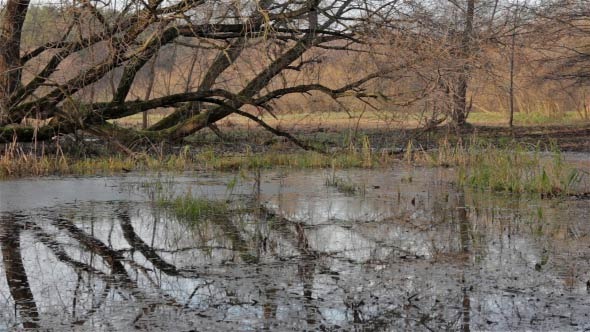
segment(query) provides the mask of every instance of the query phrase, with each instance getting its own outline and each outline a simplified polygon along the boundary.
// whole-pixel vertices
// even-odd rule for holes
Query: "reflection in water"
[[[24,328],[39,328],[38,321],[39,317],[35,301],[29,285],[28,278],[23,264],[23,260],[21,254],[20,238],[22,227],[16,220],[15,216],[8,216],[0,219],[0,245],[2,250],[3,266],[11,295],[14,300],[17,309],[22,318],[22,323]]]
[[[470,232],[471,226],[467,214],[467,208],[465,200],[465,192],[462,190],[456,194],[457,199],[456,210],[457,220],[459,224],[459,236],[461,249],[464,259],[468,257],[471,248],[470,241]],[[469,295],[468,287],[466,284],[466,275],[465,270],[469,267],[465,265],[461,278],[463,298],[462,301],[462,323],[461,330],[464,332],[470,332],[470,325],[471,303]]]
[[[323,185],[324,173],[271,174],[258,176],[233,190],[231,198],[236,212],[186,223],[137,192],[131,195],[110,186],[104,190],[118,193],[115,200],[84,200],[40,207],[27,212],[10,210],[0,211],[0,244],[2,251],[0,294],[0,330],[45,327],[50,329],[120,331],[135,329],[191,331],[244,330],[348,330],[371,331],[394,330],[488,330],[543,329],[577,330],[590,328],[588,289],[590,248],[586,244],[590,231],[587,201],[550,202],[459,191],[446,183],[445,174],[430,170],[417,170],[413,182],[401,181],[411,176],[398,172],[348,172],[346,176],[373,189],[361,197],[347,196]],[[232,181],[227,178],[202,183],[187,176],[174,182],[178,194],[188,190],[219,198],[227,190],[219,181]]]

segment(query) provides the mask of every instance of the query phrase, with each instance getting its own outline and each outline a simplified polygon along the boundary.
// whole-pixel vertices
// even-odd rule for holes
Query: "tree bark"
[[[467,0],[467,9],[465,15],[465,25],[461,42],[461,53],[463,64],[458,77],[457,86],[454,96],[453,104],[452,117],[453,125],[458,128],[465,126],[468,114],[467,103],[467,95],[470,72],[470,67],[469,62],[473,52],[473,38],[474,32],[473,25],[475,10],[475,0]]]
[[[4,16],[2,19],[3,23],[0,32],[0,126],[7,124],[11,105],[8,102],[11,96],[18,88],[21,83],[21,71],[20,50],[21,34],[29,4],[29,0],[9,0],[6,5]]]
[[[509,121],[509,127],[511,128],[513,127],[514,113],[514,82],[515,60],[515,44],[517,24],[517,13],[518,7],[514,11],[514,24],[513,31],[511,37],[510,65],[510,76],[509,95],[510,101],[509,106],[510,110]],[[518,2],[517,5],[518,6]]]

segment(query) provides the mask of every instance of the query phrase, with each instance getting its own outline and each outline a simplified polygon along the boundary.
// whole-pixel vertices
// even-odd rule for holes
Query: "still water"
[[[182,174],[134,174],[116,177],[27,179],[0,182],[0,330],[26,329],[94,331],[245,331],[254,330],[293,331],[545,330],[576,331],[590,329],[590,201],[575,199],[543,200],[533,197],[501,195],[462,189],[452,185],[452,170],[403,168],[390,170],[314,171],[269,171],[235,174],[186,173]],[[181,219],[165,201],[188,195],[217,201],[227,208],[221,213]],[[326,185],[327,180],[335,176],[355,186],[355,193]]]

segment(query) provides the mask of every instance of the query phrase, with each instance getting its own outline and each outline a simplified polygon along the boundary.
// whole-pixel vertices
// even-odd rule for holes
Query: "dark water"
[[[542,330],[578,331],[590,329],[590,201],[573,199],[549,200],[465,191],[450,184],[449,170],[401,169],[388,171],[350,171],[336,173],[341,178],[358,185],[356,194],[347,194],[325,184],[329,171],[247,174],[198,174],[26,180],[0,182],[0,241],[2,256],[0,267],[0,331],[39,327],[47,330],[110,331],[146,330],[153,331],[197,331],[254,330],[293,331]],[[187,193],[228,202],[231,214],[205,216],[196,221],[179,218],[157,201]]]

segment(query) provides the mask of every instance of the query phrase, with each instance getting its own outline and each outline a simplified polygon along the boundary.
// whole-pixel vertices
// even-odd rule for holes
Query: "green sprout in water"
[[[181,221],[191,225],[195,225],[204,221],[220,218],[227,218],[231,213],[229,203],[225,200],[218,200],[202,197],[194,196],[191,191],[189,191],[182,195],[174,197],[161,197],[157,200],[159,206],[168,208],[174,217]]]
[[[360,185],[354,182],[349,179],[345,179],[338,176],[333,172],[326,180],[325,184],[327,187],[331,187],[344,194],[349,195],[359,195],[364,196],[366,192],[366,188],[364,185]]]

